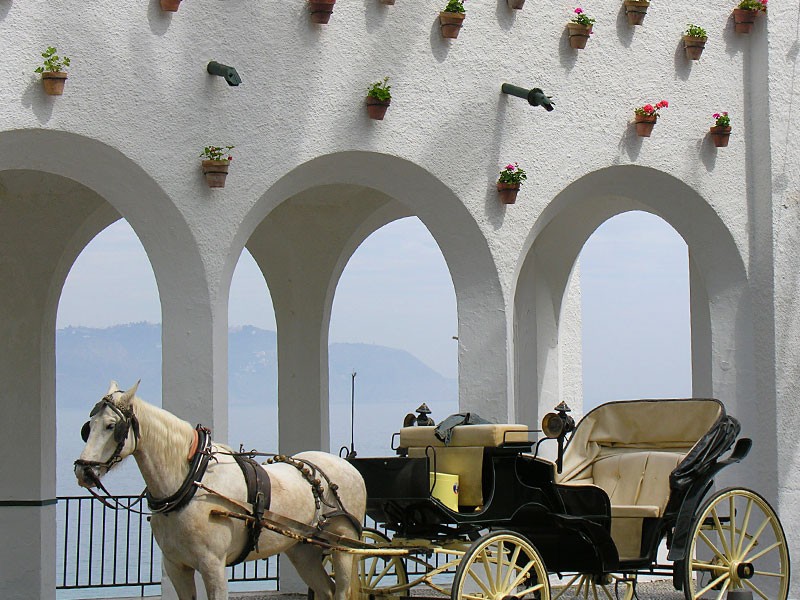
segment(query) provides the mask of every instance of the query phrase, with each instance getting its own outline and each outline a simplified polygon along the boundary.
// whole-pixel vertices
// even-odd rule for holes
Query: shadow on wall
[[[499,155],[504,135],[507,110],[509,99],[508,95],[499,91],[498,105],[495,114],[494,135],[487,156],[495,156],[495,163],[487,159],[486,164],[487,192],[484,212],[488,221],[495,231],[502,227],[505,219],[507,207],[498,200],[496,183],[504,158]]]
[[[624,47],[629,48],[632,44],[636,26],[629,25],[627,18],[624,4],[621,5],[617,15],[616,28],[618,38]]]
[[[691,74],[693,61],[687,58],[683,40],[680,39],[675,49],[674,58],[675,72],[678,78],[686,82]]]
[[[59,96],[52,96],[48,95],[44,92],[40,78],[36,75],[31,75],[28,83],[21,97],[21,102],[24,107],[30,108],[41,125],[45,125],[49,122],[52,116],[54,104],[58,101]]]
[[[569,72],[573,69],[578,59],[579,51],[571,47],[569,41],[569,30],[565,27],[562,32],[562,35],[559,41],[559,60],[562,67]]]
[[[637,135],[636,130],[635,122],[630,121],[625,129],[618,145],[618,154],[614,161],[614,164],[621,164],[620,158],[626,153],[629,160],[634,161],[638,159],[644,139]]]
[[[495,12],[498,24],[503,31],[510,31],[514,25],[516,21],[518,10],[515,10],[509,7],[507,0],[497,0],[496,10]]]
[[[432,52],[435,59],[440,63],[444,62],[449,54],[452,43],[457,43],[457,40],[444,38],[441,32],[441,27],[438,12],[431,26],[430,43]],[[465,18],[464,22],[464,26],[466,26],[467,21]]]

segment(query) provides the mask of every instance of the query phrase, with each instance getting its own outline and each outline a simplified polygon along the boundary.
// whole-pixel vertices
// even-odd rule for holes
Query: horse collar
[[[193,497],[198,489],[194,482],[201,482],[211,457],[212,443],[210,430],[198,424],[194,433],[197,443],[192,444],[194,451],[191,457],[191,464],[187,476],[178,490],[173,494],[165,498],[158,499],[153,497],[146,488],[145,492],[149,509],[156,514],[165,514],[179,510],[186,506]]]

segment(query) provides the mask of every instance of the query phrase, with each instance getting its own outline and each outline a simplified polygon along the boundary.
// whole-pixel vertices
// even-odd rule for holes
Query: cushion
[[[505,442],[531,442],[528,426],[520,424],[481,424],[479,425],[459,425],[454,428],[451,441],[448,447],[499,447]],[[415,426],[401,428],[399,446],[406,448],[431,446],[438,447],[444,447],[444,443],[434,435],[435,426]]]

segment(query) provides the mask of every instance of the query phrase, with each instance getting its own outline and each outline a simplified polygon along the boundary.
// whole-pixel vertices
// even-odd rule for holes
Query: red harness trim
[[[194,457],[195,453],[196,454],[199,442],[199,436],[198,432],[195,428],[193,431],[193,439],[189,451],[187,458],[187,461],[191,461]]]

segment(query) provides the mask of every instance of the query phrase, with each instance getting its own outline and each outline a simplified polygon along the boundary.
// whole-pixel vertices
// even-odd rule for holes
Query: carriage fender
[[[748,438],[740,438],[736,443],[732,452],[726,459],[716,462],[704,475],[693,482],[682,502],[676,519],[672,542],[668,555],[668,560],[675,562],[676,566],[685,558],[688,541],[689,532],[695,517],[697,509],[711,487],[716,474],[727,466],[738,463],[747,456],[752,446],[752,440]],[[679,569],[676,569],[676,576]]]

